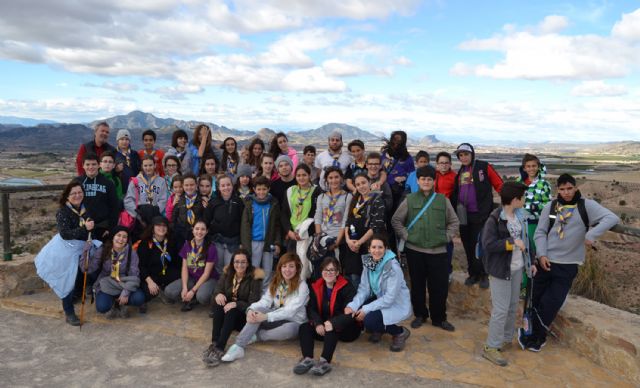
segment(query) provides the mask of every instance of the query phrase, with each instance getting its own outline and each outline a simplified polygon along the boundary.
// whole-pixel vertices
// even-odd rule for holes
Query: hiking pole
[[[86,290],[87,278],[89,259],[90,247],[85,254],[84,266],[84,275],[82,293],[81,305],[80,316],[80,323],[79,327],[81,331],[83,323],[84,311],[86,296]],[[91,232],[89,232],[87,242],[91,243],[92,239],[91,238]]]

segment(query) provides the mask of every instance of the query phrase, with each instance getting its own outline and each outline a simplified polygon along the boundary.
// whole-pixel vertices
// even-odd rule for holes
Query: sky
[[[432,134],[444,140],[587,142],[640,140],[640,1],[467,1],[429,0],[295,0],[184,0],[25,0],[0,2],[0,114],[66,122],[85,122],[140,110],[165,118],[206,121],[238,129],[304,130],[335,122],[353,125],[369,131],[387,133],[400,128],[415,137]]]

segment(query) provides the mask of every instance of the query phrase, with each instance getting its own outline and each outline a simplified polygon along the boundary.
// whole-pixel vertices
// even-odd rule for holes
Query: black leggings
[[[326,332],[324,336],[318,335],[314,327],[308,322],[300,325],[299,332],[300,345],[303,357],[314,358],[314,340],[319,340],[324,342],[321,356],[330,363],[331,361],[338,341],[347,342],[353,342],[359,337],[361,330],[355,321],[353,321],[345,327],[342,331],[338,332],[334,331]]]
[[[241,331],[246,322],[246,315],[237,308],[234,308],[225,313],[223,307],[214,302],[214,306],[213,311],[214,315],[213,319],[212,338],[212,343],[219,349],[223,351],[233,330]]]

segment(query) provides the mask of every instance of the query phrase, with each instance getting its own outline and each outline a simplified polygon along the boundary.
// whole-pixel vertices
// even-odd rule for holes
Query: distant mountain
[[[576,150],[579,153],[591,153],[604,154],[627,155],[640,155],[640,141],[622,141],[618,142],[612,142],[606,143],[587,146],[583,146]]]
[[[47,151],[71,151],[75,152],[80,144],[91,140],[93,131],[85,125],[79,124],[40,124],[40,125],[28,127],[19,127],[2,131],[0,133],[0,149],[13,151],[18,150],[25,150],[46,152]]]
[[[380,136],[351,125],[335,123],[329,123],[315,129],[300,131],[292,131],[287,134],[291,141],[298,143],[307,144],[314,142],[320,142],[325,143],[329,135],[336,130],[341,133],[345,141],[349,141],[355,139],[359,139],[365,141],[380,141]]]
[[[266,143],[270,141],[276,134],[276,132],[268,128],[261,128],[256,134],[257,138],[258,137]]]
[[[436,135],[429,135],[422,137],[419,141],[419,143],[422,145],[433,145],[437,144],[442,143],[439,139],[437,139]]]
[[[9,124],[25,126],[36,126],[39,124],[56,124],[56,121],[40,119],[27,118],[12,116],[0,116],[0,124]]]

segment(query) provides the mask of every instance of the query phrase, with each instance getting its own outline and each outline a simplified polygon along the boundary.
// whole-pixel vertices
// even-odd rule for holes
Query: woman
[[[237,337],[235,342],[221,359],[224,362],[231,362],[244,357],[244,348],[249,344],[255,341],[284,340],[295,338],[298,332],[299,325],[307,321],[305,307],[309,299],[309,292],[307,284],[300,277],[302,266],[298,256],[291,253],[286,253],[279,259],[275,273],[270,282],[268,288],[259,301],[252,304],[248,307],[246,317],[247,323]]]
[[[321,263],[322,277],[311,285],[307,313],[310,322],[301,324],[299,328],[299,334],[302,357],[299,363],[294,366],[293,371],[297,374],[303,374],[309,371],[314,375],[321,376],[331,371],[331,363],[333,354],[339,340],[345,342],[353,342],[359,337],[361,330],[352,315],[343,313],[346,305],[351,302],[356,294],[356,289],[340,273],[340,264],[338,260],[332,257],[328,257]],[[321,358],[314,362],[314,340],[320,340],[324,342]]]
[[[199,171],[199,175],[208,175],[214,178],[218,174],[219,166],[218,160],[214,154],[208,153],[203,156],[202,159],[201,167]]]
[[[237,144],[236,140],[232,137],[227,137],[223,142],[220,147],[223,151],[221,161],[221,172],[232,178],[232,181],[235,182],[238,168],[240,162],[240,158],[237,149]]]
[[[217,272],[222,273],[223,267],[228,265],[231,261],[232,255],[238,248],[240,244],[240,239],[241,219],[244,208],[243,202],[233,192],[232,178],[226,175],[221,174],[217,179],[218,187],[218,194],[204,211],[204,219],[208,226],[210,241],[213,241],[217,250],[218,262]]]
[[[492,212],[485,224],[482,234],[482,245],[484,250],[483,263],[489,275],[492,307],[487,340],[483,350],[483,357],[500,366],[505,366],[509,363],[500,350],[506,345],[511,343],[515,332],[515,328],[523,269],[524,268],[528,276],[535,276],[536,267],[531,265],[531,258],[529,254],[528,221],[529,213],[522,208],[525,203],[524,194],[528,187],[519,182],[505,182],[500,193],[502,206]]]
[[[263,153],[260,160],[260,165],[258,170],[256,176],[264,176],[272,181],[278,178],[278,175],[274,165],[274,156],[269,153]]]
[[[379,342],[383,334],[387,333],[392,335],[391,351],[398,352],[403,350],[407,339],[410,335],[410,331],[406,328],[397,324],[411,316],[411,308],[409,290],[406,285],[401,267],[394,253],[388,249],[386,238],[375,233],[370,240],[369,247],[369,254],[363,257],[363,271],[360,284],[356,295],[344,310],[345,314],[350,314],[358,321],[363,323],[366,330],[371,333],[369,341],[375,343]]]
[[[188,136],[186,132],[181,129],[177,129],[179,130],[174,131],[172,135],[171,145],[165,154],[165,159],[164,163],[166,163],[166,158],[169,156],[174,156],[178,158],[179,163],[182,163],[184,159],[187,152]],[[178,172],[182,171],[179,168]],[[185,173],[188,171],[184,171]],[[165,173],[166,175],[166,168]]]
[[[158,216],[153,218],[151,225],[146,229],[137,247],[137,252],[139,259],[140,278],[142,282],[141,288],[145,295],[145,303],[141,307],[141,312],[146,313],[146,303],[158,295],[165,302],[169,302],[163,291],[166,286],[180,277],[181,262],[178,256],[177,246],[169,230],[169,221],[164,217]]]
[[[204,124],[200,124],[195,128],[192,141],[188,144],[183,161],[183,168],[182,172],[185,173],[190,172],[197,175],[200,170],[202,157],[207,153],[212,153],[211,140],[211,132],[208,126]]]
[[[164,157],[164,170],[165,174],[164,178],[170,193],[173,193],[172,184],[175,177],[180,176],[181,163],[178,157],[173,155],[169,155]]]
[[[206,238],[208,230],[207,225],[203,220],[197,220],[193,227],[193,239],[185,242],[178,255],[182,258],[181,277],[168,285],[165,289],[165,294],[169,300],[176,301],[180,299],[183,303],[181,310],[184,312],[192,310],[194,305],[197,303],[204,305],[209,305],[219,275],[215,268],[218,259],[215,245],[210,243]]]
[[[112,319],[118,317],[129,318],[128,305],[139,307],[145,302],[144,292],[140,289],[139,266],[138,256],[129,243],[129,232],[127,228],[118,225],[111,233],[113,237],[100,248],[89,250],[89,273],[100,270],[98,277],[94,285],[94,292],[96,296],[96,309],[98,313],[106,313],[106,319]]]
[[[352,198],[351,194],[342,189],[343,181],[343,174],[341,168],[332,166],[326,169],[324,178],[326,183],[327,191],[318,197],[317,206],[314,218],[316,236],[326,235],[326,238],[321,238],[320,244],[327,247],[328,252],[335,257],[339,257],[337,249],[342,244],[345,235],[346,213],[349,209]],[[317,279],[320,275],[317,271],[318,268],[314,268],[314,274],[313,279]]]
[[[252,193],[252,187],[251,183],[252,173],[251,166],[244,164],[239,166],[238,170],[237,179],[234,186],[234,192],[240,199],[244,200],[248,195]]]
[[[346,277],[350,280],[354,287],[358,287],[362,270],[362,255],[366,254],[367,244],[368,241],[374,233],[384,233],[386,230],[384,201],[380,192],[371,192],[370,179],[366,173],[360,173],[355,176],[353,183],[356,189],[356,194],[351,203],[347,215],[347,220],[344,232],[347,247],[342,257],[343,269]]]
[[[209,205],[209,204],[213,199],[215,195],[215,190],[216,180],[215,176],[213,176],[206,174],[202,174],[198,179],[198,191],[200,196],[203,209],[206,209]]]
[[[253,173],[259,169],[262,155],[265,149],[265,144],[260,138],[256,137],[251,142],[249,146],[249,152],[248,157],[245,163],[251,166]]]
[[[288,137],[282,132],[280,132],[275,135],[271,141],[269,152],[271,154],[276,158],[280,155],[287,155],[292,160],[293,164],[293,170],[295,170],[298,164],[298,160],[297,153],[293,148],[288,146]]]
[[[56,214],[56,219],[58,234],[51,239],[35,258],[35,263],[38,275],[49,284],[56,294],[61,299],[66,322],[73,326],[80,326],[80,321],[75,313],[73,303],[75,285],[81,278],[78,274],[78,260],[90,233],[94,228],[94,221],[90,219],[83,202],[84,198],[84,191],[81,183],[73,179],[65,187],[59,200],[59,208]],[[84,266],[84,260],[80,260],[80,265]]]
[[[202,202],[197,190],[197,179],[195,175],[188,173],[183,176],[183,188],[184,194],[179,196],[176,201],[174,197],[174,203],[170,218],[173,225],[174,232],[176,239],[177,246],[181,246],[185,241],[193,239],[192,230],[196,220],[201,218],[203,211]]]
[[[401,200],[405,189],[405,183],[409,174],[415,170],[415,166],[413,158],[409,155],[406,144],[407,142],[407,134],[403,131],[395,131],[391,133],[390,138],[382,148],[382,168],[387,174],[387,182],[391,188],[393,199],[393,205],[391,211],[395,211]]]
[[[184,193],[183,184],[183,177],[180,175],[178,175],[173,178],[170,189],[171,193],[168,199],[165,211],[166,218],[170,220],[172,219],[173,210],[176,204],[177,204]]]
[[[241,331],[246,322],[246,312],[248,307],[260,299],[262,292],[262,281],[264,277],[264,271],[251,265],[248,252],[242,248],[234,252],[230,265],[225,266],[224,271],[214,293],[212,343],[203,354],[203,360],[207,366],[213,367],[218,366],[224,353],[227,342],[233,330]]]

